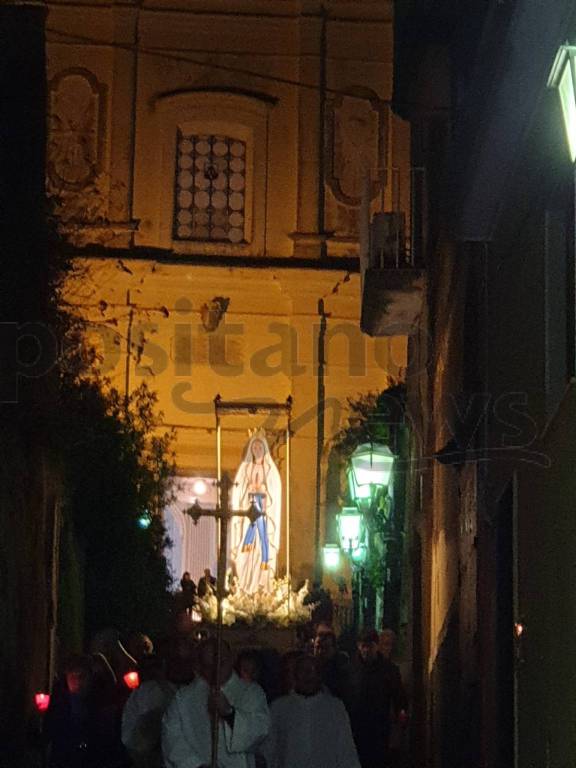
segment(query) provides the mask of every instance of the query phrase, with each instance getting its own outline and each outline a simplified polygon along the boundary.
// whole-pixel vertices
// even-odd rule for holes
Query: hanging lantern
[[[336,544],[325,544],[323,548],[323,559],[324,567],[328,570],[337,570],[340,566],[340,547]]]
[[[357,502],[361,503],[370,501],[376,488],[388,487],[395,458],[387,445],[365,443],[357,447],[350,459],[350,465],[348,471],[348,478],[351,497]]]
[[[361,543],[351,554],[351,558],[353,562],[358,565],[362,564],[366,561],[368,549],[365,543]]]
[[[359,547],[364,535],[363,515],[357,507],[343,507],[337,518],[341,550],[351,553]]]

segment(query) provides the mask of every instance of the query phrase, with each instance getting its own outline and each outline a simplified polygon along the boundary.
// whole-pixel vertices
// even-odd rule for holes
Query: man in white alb
[[[219,719],[218,768],[255,768],[254,749],[267,735],[269,728],[269,713],[264,693],[258,685],[241,680],[233,671],[233,661],[230,647],[222,642],[220,673],[221,688],[216,694],[211,688],[216,666],[216,641],[210,638],[201,645],[198,652],[199,676],[191,683],[178,691],[163,718],[162,747],[166,768],[203,768],[211,765],[212,718],[216,713]]]
[[[342,701],[323,689],[316,659],[303,655],[296,663],[294,675],[294,689],[291,693],[276,700],[271,707],[272,724],[269,737],[261,748],[269,768],[361,768],[354,743],[348,716]]]

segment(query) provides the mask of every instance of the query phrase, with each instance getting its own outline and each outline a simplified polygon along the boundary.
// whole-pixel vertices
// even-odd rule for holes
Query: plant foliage
[[[156,631],[165,625],[168,613],[170,578],[164,553],[167,542],[159,512],[169,498],[169,479],[173,474],[172,434],[161,429],[161,415],[156,415],[156,395],[143,383],[127,400],[104,380],[79,378],[62,393],[67,407],[60,428],[66,439],[63,445],[66,489],[65,514],[67,522],[72,524],[84,565],[84,595],[86,631],[90,634],[103,627],[113,626],[122,631],[135,630]],[[144,515],[149,515],[152,521],[148,529],[140,527],[138,521]]]
[[[360,395],[356,398],[348,398],[348,406],[349,410],[348,423],[334,438],[334,448],[341,457],[343,462],[347,462],[351,455],[358,446],[364,443],[379,443],[388,444],[395,439],[395,427],[404,422],[405,390],[405,384],[398,383],[379,393],[371,392]]]

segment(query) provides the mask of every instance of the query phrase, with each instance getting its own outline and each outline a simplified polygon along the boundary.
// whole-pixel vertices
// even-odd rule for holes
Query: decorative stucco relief
[[[386,107],[375,94],[364,89],[357,89],[349,95],[341,95],[331,101],[327,112],[326,135],[326,182],[332,194],[332,199],[328,201],[327,219],[329,227],[338,235],[355,237],[358,233],[358,210],[360,206],[366,181],[369,177],[369,193],[371,201],[377,197],[385,183],[386,147]]]
[[[104,125],[104,86],[98,82],[92,73],[84,69],[76,68],[63,71],[54,77],[49,86],[49,118],[48,173],[51,184],[56,187],[78,190],[88,184],[94,177],[101,166]]]

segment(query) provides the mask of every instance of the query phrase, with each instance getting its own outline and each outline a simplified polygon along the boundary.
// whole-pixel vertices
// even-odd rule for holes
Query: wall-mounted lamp
[[[351,498],[358,503],[370,503],[376,490],[383,487],[388,488],[395,458],[387,445],[366,443],[357,447],[351,456],[348,472],[348,479]]]
[[[324,567],[328,570],[338,570],[340,566],[340,548],[338,544],[325,544],[323,548],[323,561]]]
[[[363,515],[357,507],[343,507],[340,513],[337,517],[338,529],[341,549],[350,555],[359,547],[362,542],[364,534],[364,526]]]

